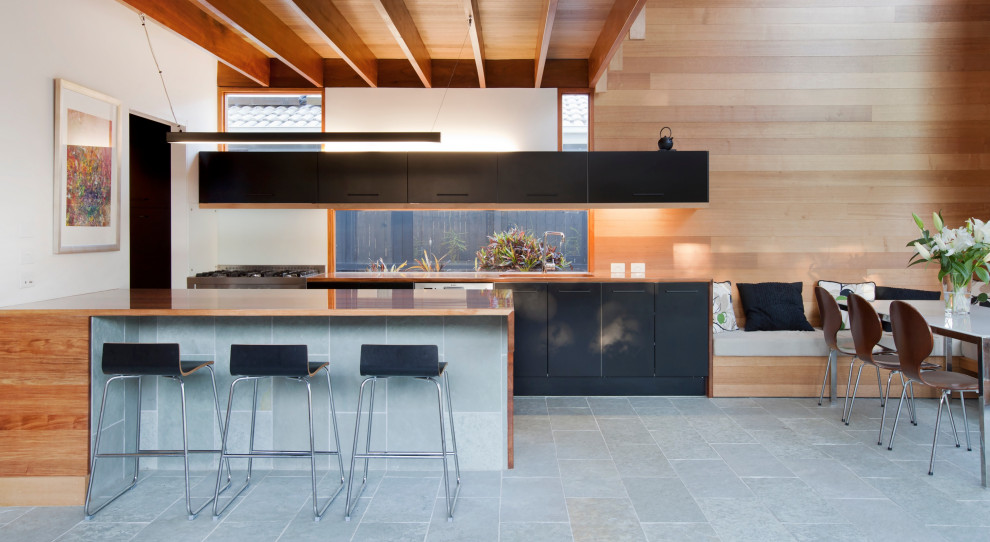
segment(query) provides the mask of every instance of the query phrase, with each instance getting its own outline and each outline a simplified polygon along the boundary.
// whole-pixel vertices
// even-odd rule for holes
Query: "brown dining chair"
[[[918,382],[936,389],[940,392],[940,397],[934,432],[933,443],[928,474],[932,476],[942,408],[942,404],[946,403],[956,447],[960,444],[949,402],[951,392],[959,392],[961,398],[963,392],[979,392],[979,381],[970,375],[941,370],[924,371],[922,365],[927,357],[931,354],[934,343],[930,327],[919,311],[904,301],[893,301],[890,306],[890,314],[895,344],[899,357],[902,371],[908,379],[908,387],[913,387],[913,382]],[[901,393],[901,402],[898,406],[888,449],[891,449],[906,388]],[[963,405],[963,420],[968,432],[965,406]]]
[[[824,339],[829,348],[829,352],[824,372],[818,406],[822,406],[824,392],[829,379],[829,374],[839,355],[850,356],[856,356],[849,344],[844,343],[840,345],[838,339],[838,332],[842,326],[842,316],[838,305],[835,299],[827,290],[820,286],[815,286],[815,293],[816,300],[821,317]],[[845,414],[845,402],[842,409]]]
[[[848,406],[848,413],[844,408],[842,420],[848,425],[850,420],[863,368],[868,364],[876,368],[881,405],[885,413],[886,399],[889,395],[890,380],[894,374],[900,372],[900,365],[895,351],[879,344],[883,332],[881,320],[869,301],[859,295],[851,293],[847,297],[847,306],[851,331],[855,352],[853,360],[850,364],[846,395]],[[849,388],[852,382],[852,373],[857,360],[861,362],[852,394],[850,399]],[[889,371],[887,390],[885,394],[881,381],[880,369]],[[916,421],[912,402],[911,411],[912,424]],[[883,424],[882,420],[881,425],[881,435]]]

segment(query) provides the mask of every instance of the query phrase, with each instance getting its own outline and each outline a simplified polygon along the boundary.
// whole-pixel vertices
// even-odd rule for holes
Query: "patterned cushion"
[[[852,283],[842,283],[833,281],[819,280],[818,285],[822,287],[832,295],[840,305],[844,305],[849,293],[854,293],[862,297],[871,302],[876,300],[876,285],[874,282]],[[844,309],[840,310],[842,317],[842,324],[840,329],[849,329],[849,321],[848,312]]]
[[[712,310],[713,320],[713,333],[717,333],[736,330],[738,329],[732,303],[731,288],[731,281],[713,282],[713,289]]]

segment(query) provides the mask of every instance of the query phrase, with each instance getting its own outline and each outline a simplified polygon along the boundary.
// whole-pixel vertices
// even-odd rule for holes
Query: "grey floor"
[[[919,426],[901,423],[893,452],[876,445],[880,408],[877,399],[858,401],[850,426],[840,423],[841,404],[820,407],[812,399],[733,399],[626,397],[517,397],[515,404],[515,469],[505,472],[466,472],[453,523],[446,523],[439,472],[375,472],[351,522],[342,521],[343,497],[335,501],[323,522],[313,522],[308,480],[297,471],[271,471],[258,475],[248,494],[217,522],[207,512],[191,522],[185,516],[180,472],[152,471],[129,493],[87,522],[80,507],[36,508],[0,508],[0,541],[134,540],[139,541],[337,541],[555,541],[851,540],[990,540],[990,491],[980,487],[978,452],[954,447],[945,422],[934,476],[926,475],[936,406],[934,400],[919,400]],[[202,493],[212,482],[205,474],[196,480]]]

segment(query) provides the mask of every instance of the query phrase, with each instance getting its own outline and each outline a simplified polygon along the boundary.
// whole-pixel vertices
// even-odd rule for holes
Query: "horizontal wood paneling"
[[[595,271],[606,272],[611,262],[646,262],[648,272],[678,277],[703,276],[736,282],[802,281],[806,313],[818,322],[811,286],[819,279],[851,281],[873,280],[882,285],[936,289],[935,267],[905,267],[911,252],[905,245],[918,234],[910,213],[926,216],[940,209],[951,226],[971,216],[990,219],[990,30],[990,2],[957,0],[652,0],[646,4],[647,39],[623,43],[621,60],[608,75],[608,91],[595,95],[595,150],[655,150],[660,127],[671,126],[676,149],[710,151],[710,205],[703,209],[595,210]],[[795,368],[769,367],[764,376],[780,383],[765,393],[810,395],[819,384],[822,366],[794,359]],[[720,381],[745,384],[746,375],[715,364],[716,394],[763,394],[751,388],[719,388]],[[794,371],[806,382],[779,376]]]
[[[85,477],[88,471],[90,382],[89,334],[89,318],[84,316],[50,316],[0,316],[0,478],[11,476],[70,476]]]

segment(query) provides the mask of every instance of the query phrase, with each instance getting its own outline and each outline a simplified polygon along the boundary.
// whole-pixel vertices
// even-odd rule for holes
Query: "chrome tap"
[[[544,245],[543,270],[544,275],[548,271],[552,271],[556,270],[556,264],[549,257],[550,252],[549,248],[548,239],[551,236],[559,236],[561,240],[558,245],[562,257],[565,238],[565,234],[562,232],[546,231],[544,234],[543,247]]]

